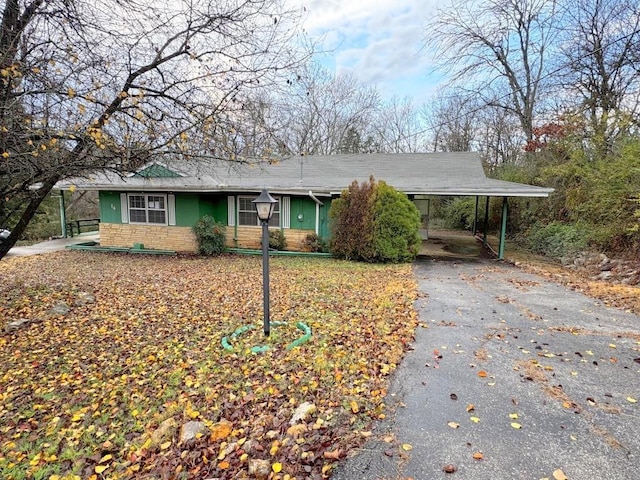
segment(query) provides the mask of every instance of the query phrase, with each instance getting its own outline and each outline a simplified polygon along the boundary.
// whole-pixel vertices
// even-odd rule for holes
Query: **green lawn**
[[[271,318],[288,324],[274,327],[269,340],[261,334],[262,310],[261,259],[229,256],[219,258],[138,256],[76,252],[61,252],[47,255],[5,259],[0,264],[0,326],[21,318],[34,321],[26,327],[0,335],[0,477],[6,479],[249,478],[248,467],[263,459],[271,468],[270,479],[327,478],[336,462],[365,440],[373,420],[385,416],[384,398],[390,374],[400,360],[416,325],[416,285],[408,265],[376,266],[325,259],[271,258]],[[180,444],[180,427],[188,421],[202,421],[207,428],[194,439]],[[294,325],[301,320],[314,332],[310,342],[287,351],[285,347],[302,334]],[[243,325],[256,326],[233,341],[234,352],[223,350],[221,340]],[[308,416],[292,428],[289,421],[297,407],[306,401],[314,405]],[[49,310],[63,301],[71,308],[67,314],[51,315]],[[251,346],[270,345],[266,353],[250,353]]]

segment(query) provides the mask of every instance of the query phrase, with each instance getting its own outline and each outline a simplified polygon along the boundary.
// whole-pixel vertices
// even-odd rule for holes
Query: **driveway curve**
[[[446,479],[492,480],[501,479],[589,479],[626,480],[640,478],[640,331],[640,317],[605,306],[598,301],[507,264],[489,260],[426,260],[416,263],[413,270],[423,295],[416,303],[421,322],[415,341],[393,378],[387,402],[389,416],[377,426],[365,447],[339,467],[331,478],[340,480],[411,479],[419,480]]]

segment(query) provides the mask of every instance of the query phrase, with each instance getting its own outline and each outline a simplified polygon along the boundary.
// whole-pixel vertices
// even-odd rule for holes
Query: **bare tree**
[[[417,110],[410,98],[401,99],[395,96],[383,105],[378,116],[377,127],[378,133],[383,151],[395,153],[412,153],[423,149],[422,133]]]
[[[184,156],[200,160],[241,160],[242,150],[234,151],[234,142],[221,143],[219,139],[228,137],[250,92],[269,86],[307,57],[299,48],[298,12],[281,8],[278,0],[177,0],[173,2],[155,2],[151,0],[106,0],[102,2],[82,2],[78,0],[6,0],[0,24],[0,202],[0,225],[12,228],[11,237],[0,245],[0,259],[19,238],[41,202],[60,179],[88,175],[100,168],[126,173],[158,155],[169,157]]]
[[[518,120],[527,140],[531,139],[536,115],[542,94],[547,66],[547,57],[557,31],[555,22],[559,22],[555,0],[459,0],[438,14],[426,27],[426,43],[436,59],[438,68],[453,75],[454,81],[463,89],[482,100],[485,104],[498,107],[512,113]]]
[[[472,151],[476,137],[477,129],[479,128],[478,121],[480,105],[472,98],[458,93],[452,89],[447,89],[437,95],[427,104],[422,107],[420,114],[431,133],[431,151],[453,152]]]
[[[610,148],[616,135],[625,129],[638,114],[640,87],[640,8],[635,0],[573,0],[566,8],[566,23],[563,31],[562,54],[561,62],[563,87],[580,100],[576,110],[585,115],[590,130],[589,134],[605,149]]]
[[[380,104],[379,95],[375,88],[364,86],[353,75],[336,75],[315,64],[310,64],[306,71],[291,81],[291,91],[277,101],[279,110],[286,120],[286,127],[282,132],[282,140],[287,146],[288,151],[296,154],[300,153],[309,155],[342,153],[345,149],[345,145],[358,136],[365,141],[372,133],[371,127]]]

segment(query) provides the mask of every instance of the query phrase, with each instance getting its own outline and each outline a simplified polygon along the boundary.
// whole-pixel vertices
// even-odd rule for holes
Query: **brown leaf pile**
[[[0,329],[19,318],[31,321],[27,326],[0,335],[0,475],[2,479],[249,478],[249,469],[276,479],[326,478],[339,455],[363,441],[361,433],[373,419],[383,416],[388,377],[400,360],[418,322],[413,306],[416,288],[409,266],[375,266],[321,259],[275,258],[271,260],[271,318],[288,323],[273,328],[269,339],[251,332],[231,353],[222,349],[221,340],[243,325],[255,325],[253,332],[261,333],[262,315],[261,259],[228,256],[213,259],[136,256],[74,252],[61,252],[49,255],[7,259],[0,263]],[[314,332],[310,342],[287,351],[286,345],[302,334],[294,325],[301,320]],[[180,427],[189,421],[200,422],[201,430],[190,440],[180,443]],[[306,402],[314,406],[292,428],[291,419],[297,407]],[[248,349],[254,341],[271,348],[257,355]],[[50,310],[62,302],[71,308],[65,315]]]

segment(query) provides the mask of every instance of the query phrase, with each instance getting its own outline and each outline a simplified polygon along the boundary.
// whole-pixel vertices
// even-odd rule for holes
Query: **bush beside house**
[[[226,237],[225,226],[215,221],[213,217],[209,215],[205,215],[197,221],[193,227],[193,231],[196,237],[198,245],[198,253],[210,256],[224,254]]]
[[[347,190],[343,191],[341,197],[333,202],[329,214],[331,221],[331,252],[338,258],[371,262],[409,262],[415,259],[420,249],[421,239],[419,234],[420,222],[420,213],[416,206],[402,193],[382,181],[376,183],[372,176],[368,182],[360,184],[355,180]]]

